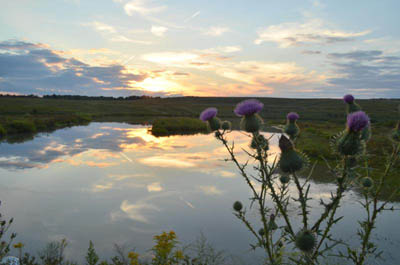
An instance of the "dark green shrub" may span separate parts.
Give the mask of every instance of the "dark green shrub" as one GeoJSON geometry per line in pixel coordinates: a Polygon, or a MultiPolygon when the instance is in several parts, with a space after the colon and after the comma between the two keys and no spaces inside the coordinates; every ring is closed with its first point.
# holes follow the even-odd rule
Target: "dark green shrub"
{"type": "Polygon", "coordinates": [[[207,127],[205,123],[197,119],[185,117],[178,117],[174,118],[164,118],[156,119],[153,124],[152,129],[152,134],[156,136],[162,136],[176,134],[185,134],[202,133],[207,132],[207,127]]]}
{"type": "Polygon", "coordinates": [[[3,126],[1,124],[0,127],[0,138],[4,137],[7,133],[7,132],[3,126]]]}
{"type": "Polygon", "coordinates": [[[7,124],[7,132],[10,133],[32,133],[36,132],[36,127],[33,121],[23,120],[14,120],[7,124]]]}

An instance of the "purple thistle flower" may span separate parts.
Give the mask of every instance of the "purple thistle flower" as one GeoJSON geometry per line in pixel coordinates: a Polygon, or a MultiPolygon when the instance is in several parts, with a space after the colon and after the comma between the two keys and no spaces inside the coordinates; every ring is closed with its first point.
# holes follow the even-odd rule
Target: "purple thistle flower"
{"type": "Polygon", "coordinates": [[[212,107],[213,108],[208,108],[203,111],[200,115],[200,119],[205,122],[206,121],[207,121],[213,118],[217,115],[217,109],[212,107]]]}
{"type": "Polygon", "coordinates": [[[358,132],[364,129],[369,123],[369,118],[365,112],[361,111],[357,111],[357,112],[352,113],[347,116],[347,125],[350,130],[356,132],[358,132]]]}
{"type": "Polygon", "coordinates": [[[287,114],[287,119],[291,121],[295,121],[295,120],[299,119],[300,116],[295,112],[291,112],[287,114]]]}
{"type": "Polygon", "coordinates": [[[250,100],[245,100],[241,102],[238,104],[237,105],[234,111],[237,116],[246,116],[254,114],[260,112],[264,105],[263,104],[257,100],[253,99],[248,99],[250,100]]]}
{"type": "Polygon", "coordinates": [[[343,99],[345,103],[350,104],[354,102],[354,96],[350,94],[348,94],[344,96],[343,99]]]}

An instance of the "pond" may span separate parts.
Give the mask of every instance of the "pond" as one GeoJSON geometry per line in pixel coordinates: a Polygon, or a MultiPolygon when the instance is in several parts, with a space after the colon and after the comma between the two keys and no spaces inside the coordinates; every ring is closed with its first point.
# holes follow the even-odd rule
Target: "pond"
{"type": "MultiPolygon", "coordinates": [[[[15,221],[11,229],[18,233],[17,241],[25,243],[27,251],[37,252],[49,241],[65,238],[70,242],[66,252],[68,258],[82,262],[89,244],[89,239],[93,241],[96,249],[102,258],[107,258],[114,254],[113,243],[133,248],[140,253],[146,253],[153,244],[152,237],[164,231],[175,230],[182,245],[191,243],[202,234],[218,249],[222,250],[247,264],[259,263],[262,253],[250,251],[249,243],[254,242],[249,232],[232,214],[232,203],[240,199],[248,208],[249,189],[232,164],[224,161],[228,154],[221,144],[211,135],[174,136],[157,138],[148,133],[148,127],[116,123],[92,123],[87,126],[80,126],[59,130],[51,134],[41,134],[27,142],[10,144],[0,143],[0,200],[4,203],[0,211],[7,217],[14,217],[15,221]]],[[[371,264],[398,264],[400,260],[399,246],[400,234],[398,227],[400,220],[399,212],[386,212],[378,219],[378,228],[374,234],[374,238],[385,253],[385,261],[371,261],[371,264]]],[[[352,191],[347,194],[338,215],[345,215],[345,219],[334,230],[335,234],[348,242],[354,243],[357,221],[363,217],[363,211],[358,203],[359,195],[352,191]]],[[[313,216],[319,216],[318,199],[328,198],[336,186],[330,182],[318,183],[312,182],[313,216]]],[[[248,146],[249,138],[241,132],[232,132],[230,138],[235,140],[237,151],[248,146]]],[[[271,153],[276,155],[280,152],[277,144],[278,134],[271,138],[271,153]]],[[[294,202],[290,214],[297,216],[298,205],[294,202]]],[[[257,215],[253,209],[251,221],[257,225],[257,215]]],[[[238,156],[243,161],[246,156],[238,156]]]]}

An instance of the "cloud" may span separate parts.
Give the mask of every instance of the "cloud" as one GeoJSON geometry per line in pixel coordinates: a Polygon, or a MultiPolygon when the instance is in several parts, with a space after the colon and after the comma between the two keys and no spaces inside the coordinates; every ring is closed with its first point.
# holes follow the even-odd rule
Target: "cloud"
{"type": "Polygon", "coordinates": [[[241,51],[243,49],[239,46],[238,45],[234,46],[223,46],[215,48],[204,50],[211,53],[233,53],[241,51]]]}
{"type": "Polygon", "coordinates": [[[131,219],[137,221],[145,223],[149,222],[148,216],[146,216],[146,213],[150,211],[160,211],[160,209],[154,205],[149,203],[144,202],[130,203],[126,200],[125,200],[121,203],[120,210],[123,212],[131,219]]]}
{"type": "Polygon", "coordinates": [[[218,74],[217,78],[204,79],[204,75],[198,76],[192,73],[190,80],[182,80],[182,85],[190,89],[192,95],[212,96],[244,95],[253,96],[263,96],[274,93],[294,93],[300,90],[305,91],[306,88],[309,92],[325,84],[326,77],[313,71],[308,71],[302,67],[293,62],[274,62],[252,61],[233,61],[228,57],[224,56],[223,52],[234,52],[240,50],[240,46],[227,46],[210,49],[176,52],[165,52],[143,54],[141,59],[164,66],[185,69],[198,69],[214,74],[218,74]]]}
{"type": "Polygon", "coordinates": [[[331,44],[339,42],[345,42],[352,41],[354,38],[363,36],[368,34],[372,31],[368,30],[357,32],[350,32],[337,29],[333,29],[325,24],[321,19],[313,19],[302,23],[294,22],[284,23],[267,27],[258,31],[258,37],[255,41],[255,44],[260,44],[264,42],[275,42],[282,48],[288,48],[286,47],[314,44],[331,44]]]}
{"type": "Polygon", "coordinates": [[[116,35],[110,39],[110,41],[115,42],[121,42],[134,43],[138,44],[149,45],[153,43],[150,41],[137,40],[129,38],[125,36],[121,35],[116,35]]]}
{"type": "Polygon", "coordinates": [[[172,67],[206,69],[204,68],[209,68],[213,65],[215,61],[221,61],[231,59],[224,54],[229,53],[233,53],[241,51],[241,46],[223,46],[219,47],[201,50],[184,51],[164,52],[160,52],[144,54],[141,58],[146,61],[172,67]]]}
{"type": "Polygon", "coordinates": [[[385,55],[384,51],[376,50],[356,50],[345,53],[331,53],[327,55],[331,63],[335,70],[336,75],[333,77],[328,79],[327,82],[338,89],[352,91],[361,95],[377,97],[377,96],[394,97],[400,97],[400,56],[392,55],[385,55]]]}
{"type": "Polygon", "coordinates": [[[46,48],[42,45],[14,40],[15,41],[0,42],[0,82],[0,91],[27,94],[48,94],[52,93],[63,94],[99,95],[110,94],[114,93],[113,89],[122,89],[129,90],[135,83],[143,81],[148,75],[145,73],[135,73],[128,72],[125,66],[117,64],[97,66],[89,65],[74,58],[67,58],[60,55],[60,52],[46,48]]]}
{"type": "Polygon", "coordinates": [[[155,5],[151,5],[150,6],[149,1],[143,0],[134,0],[129,2],[124,5],[124,9],[127,15],[131,16],[136,13],[143,15],[147,15],[155,13],[158,13],[166,9],[166,6],[155,5]]]}
{"type": "Polygon", "coordinates": [[[201,12],[199,11],[196,12],[191,15],[191,16],[184,20],[185,24],[186,23],[198,16],[201,12]]]}
{"type": "Polygon", "coordinates": [[[150,41],[141,40],[133,39],[122,34],[113,26],[98,21],[94,21],[92,22],[83,24],[84,26],[88,26],[92,28],[96,31],[103,35],[104,38],[112,42],[125,42],[139,44],[148,45],[153,43],[150,41]]]}
{"type": "Polygon", "coordinates": [[[215,186],[200,186],[199,188],[204,194],[209,195],[221,195],[223,192],[215,186]]]}
{"type": "Polygon", "coordinates": [[[93,27],[96,31],[110,33],[115,33],[117,32],[115,28],[114,27],[101,22],[96,21],[92,21],[94,22],[88,23],[88,25],[93,27]]]}
{"type": "Polygon", "coordinates": [[[158,53],[154,53],[144,54],[142,57],[143,60],[155,63],[166,65],[182,65],[182,63],[188,63],[198,60],[196,59],[200,59],[200,55],[193,52],[156,52],[158,53]]]}
{"type": "Polygon", "coordinates": [[[315,50],[316,51],[312,50],[304,50],[303,49],[302,54],[313,55],[321,54],[323,52],[319,51],[315,50]]]}
{"type": "Polygon", "coordinates": [[[40,43],[36,44],[23,41],[20,41],[8,40],[6,41],[0,42],[0,50],[22,50],[27,49],[44,48],[48,48],[48,45],[42,44],[40,43]]]}
{"type": "Polygon", "coordinates": [[[154,182],[152,183],[147,185],[147,188],[148,192],[159,192],[163,190],[162,186],[161,186],[160,182],[154,182]]]}
{"type": "MultiPolygon", "coordinates": [[[[335,59],[349,59],[357,61],[375,61],[379,60],[381,61],[382,59],[386,60],[390,57],[382,57],[383,53],[382,51],[376,50],[357,50],[359,51],[355,51],[344,53],[332,53],[328,54],[328,57],[335,59]]],[[[391,58],[396,58],[397,61],[399,57],[393,57],[391,58]]]]}
{"type": "Polygon", "coordinates": [[[307,71],[293,62],[269,62],[247,61],[242,61],[240,62],[232,63],[224,67],[217,69],[217,73],[220,75],[230,79],[253,85],[270,87],[277,84],[295,85],[318,82],[320,78],[315,73],[307,71]]]}
{"type": "Polygon", "coordinates": [[[167,27],[159,26],[152,26],[151,29],[151,33],[156,36],[161,37],[163,37],[167,31],[168,29],[167,27]]]}
{"type": "Polygon", "coordinates": [[[219,36],[223,35],[223,34],[231,31],[230,28],[222,26],[212,26],[204,32],[205,35],[214,36],[219,36]]]}

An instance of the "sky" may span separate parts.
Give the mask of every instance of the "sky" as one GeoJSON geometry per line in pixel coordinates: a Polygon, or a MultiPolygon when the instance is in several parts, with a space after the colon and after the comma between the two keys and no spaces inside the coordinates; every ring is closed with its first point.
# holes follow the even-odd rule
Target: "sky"
{"type": "Polygon", "coordinates": [[[0,94],[60,94],[118,96],[142,95],[161,96],[222,96],[271,97],[300,97],[304,98],[325,97],[337,98],[349,93],[361,98],[400,98],[400,1],[396,0],[325,0],[204,0],[200,1],[188,0],[20,0],[12,1],[0,0],[0,94]]]}

